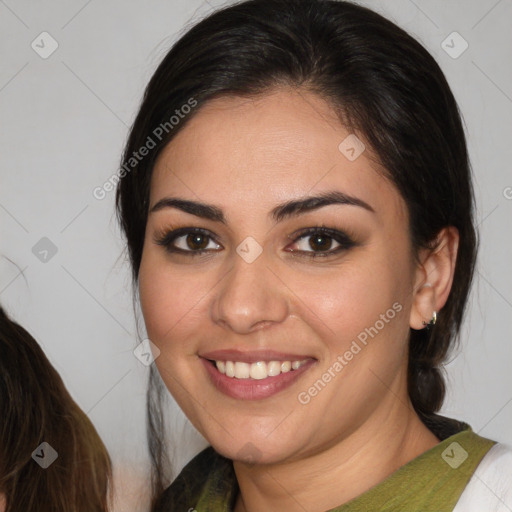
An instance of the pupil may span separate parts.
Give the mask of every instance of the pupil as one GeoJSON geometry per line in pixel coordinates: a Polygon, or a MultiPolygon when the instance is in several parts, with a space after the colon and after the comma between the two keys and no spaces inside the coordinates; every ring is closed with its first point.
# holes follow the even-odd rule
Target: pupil
{"type": "Polygon", "coordinates": [[[206,237],[204,237],[204,235],[195,233],[197,234],[189,234],[187,238],[187,242],[189,246],[190,247],[194,249],[202,249],[206,247],[207,245],[206,241],[206,237]]]}
{"type": "Polygon", "coordinates": [[[310,245],[312,249],[320,250],[324,250],[329,249],[331,244],[330,242],[330,238],[323,235],[317,235],[311,239],[310,245]]]}

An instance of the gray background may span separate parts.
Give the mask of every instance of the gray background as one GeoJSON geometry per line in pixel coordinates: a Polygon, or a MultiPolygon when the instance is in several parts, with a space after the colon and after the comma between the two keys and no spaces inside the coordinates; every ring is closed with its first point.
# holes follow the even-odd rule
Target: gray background
{"type": "MultiPolygon", "coordinates": [[[[56,1],[0,0],[0,134],[1,176],[0,219],[0,302],[38,339],[79,405],[88,413],[111,453],[117,467],[132,468],[142,488],[145,484],[147,457],[145,444],[144,399],[148,370],[132,353],[138,342],[131,298],[129,270],[123,254],[123,245],[113,212],[113,191],[100,201],[91,192],[116,172],[123,144],[148,79],[172,42],[191,24],[222,3],[211,0],[90,1],[56,1]],[[34,42],[47,51],[53,43],[40,33],[47,31],[59,46],[46,60],[30,46],[34,42]]],[[[375,0],[360,2],[386,15],[419,39],[436,58],[448,78],[464,116],[475,177],[481,249],[475,285],[458,355],[447,366],[449,394],[442,413],[467,421],[480,434],[512,445],[512,325],[512,272],[510,268],[512,204],[511,144],[512,84],[512,0],[397,0],[385,2],[375,0]],[[470,46],[456,58],[465,42],[452,32],[457,31],[470,46]]],[[[205,444],[174,405],[169,409],[174,439],[179,440],[174,457],[176,471],[205,444]]]]}

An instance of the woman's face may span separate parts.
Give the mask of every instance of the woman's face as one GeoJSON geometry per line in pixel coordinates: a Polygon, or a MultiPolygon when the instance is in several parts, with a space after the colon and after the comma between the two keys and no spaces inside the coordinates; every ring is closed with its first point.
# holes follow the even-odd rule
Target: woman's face
{"type": "Polygon", "coordinates": [[[329,105],[311,92],[281,89],[254,99],[232,97],[212,100],[202,107],[159,156],[151,182],[150,207],[140,270],[140,297],[148,335],[161,352],[155,361],[164,382],[192,423],[220,453],[230,458],[274,462],[296,459],[332,446],[364,424],[376,431],[389,409],[407,401],[406,373],[409,318],[416,275],[405,204],[395,187],[381,175],[367,148],[360,154],[352,134],[343,127],[329,105]],[[309,201],[314,197],[329,194],[338,201],[309,201]]]}

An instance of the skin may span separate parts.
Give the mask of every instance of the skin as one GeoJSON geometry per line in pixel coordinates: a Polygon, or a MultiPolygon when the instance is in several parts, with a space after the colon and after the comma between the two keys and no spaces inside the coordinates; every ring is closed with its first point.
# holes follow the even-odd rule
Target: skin
{"type": "MultiPolygon", "coordinates": [[[[343,504],[386,478],[402,465],[440,442],[421,422],[409,402],[406,380],[409,327],[419,329],[445,304],[452,281],[458,237],[453,227],[441,231],[437,250],[415,254],[411,245],[406,205],[394,185],[385,178],[369,147],[352,163],[337,148],[350,133],[323,99],[308,91],[281,88],[252,99],[231,97],[214,99],[201,108],[159,156],[152,177],[149,210],[164,197],[177,197],[215,205],[223,210],[227,224],[201,218],[172,207],[149,213],[139,278],[141,305],[149,337],[161,352],[155,362],[166,385],[193,424],[218,452],[233,460],[240,489],[235,511],[280,510],[323,511],[343,504]],[[213,350],[234,348],[242,350],[270,349],[313,357],[317,361],[290,387],[262,400],[238,400],[222,394],[210,381],[198,354],[213,350]],[[306,406],[298,402],[298,394],[308,390],[365,329],[374,325],[397,302],[403,308],[306,406]],[[277,204],[331,190],[341,191],[366,202],[374,211],[351,205],[331,205],[274,223],[268,214],[277,204]],[[217,238],[205,240],[210,252],[198,257],[170,253],[154,241],[156,235],[176,227],[203,227],[217,238]],[[348,233],[357,244],[327,257],[307,258],[303,253],[318,250],[310,235],[295,241],[297,230],[322,225],[348,233]],[[251,235],[264,251],[250,264],[235,252],[238,245],[251,235]],[[257,462],[251,465],[242,459],[250,442],[257,462]]],[[[184,236],[174,243],[192,251],[184,236]]]]}

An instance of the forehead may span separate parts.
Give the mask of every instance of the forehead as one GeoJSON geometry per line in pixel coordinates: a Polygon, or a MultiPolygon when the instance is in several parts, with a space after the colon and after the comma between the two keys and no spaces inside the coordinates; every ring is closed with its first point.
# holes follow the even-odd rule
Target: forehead
{"type": "MultiPolygon", "coordinates": [[[[201,107],[161,153],[154,168],[151,186],[151,204],[168,195],[176,195],[219,205],[227,211],[237,206],[253,207],[268,211],[278,202],[325,191],[336,190],[358,197],[371,204],[374,208],[395,216],[404,214],[404,203],[394,185],[386,178],[368,145],[357,158],[353,158],[363,148],[353,134],[342,125],[335,111],[319,96],[307,91],[283,88],[254,98],[222,97],[210,101],[201,107]]],[[[364,139],[360,134],[358,138],[364,145],[364,139]]]]}

